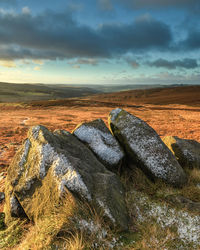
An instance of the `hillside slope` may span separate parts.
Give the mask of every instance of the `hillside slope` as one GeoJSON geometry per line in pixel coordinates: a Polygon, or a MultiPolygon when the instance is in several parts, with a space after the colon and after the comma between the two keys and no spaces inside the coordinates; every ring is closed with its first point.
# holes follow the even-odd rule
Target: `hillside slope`
{"type": "Polygon", "coordinates": [[[181,105],[200,106],[200,85],[196,86],[187,86],[175,87],[161,88],[157,88],[141,90],[132,90],[119,92],[96,95],[89,98],[91,100],[97,100],[107,102],[133,104],[145,104],[162,105],[177,104],[181,105]]]}
{"type": "Polygon", "coordinates": [[[74,97],[78,97],[85,96],[93,94],[100,93],[100,91],[86,87],[81,87],[66,86],[38,84],[24,84],[4,83],[0,83],[0,102],[20,102],[36,100],[44,100],[57,99],[74,97]]]}

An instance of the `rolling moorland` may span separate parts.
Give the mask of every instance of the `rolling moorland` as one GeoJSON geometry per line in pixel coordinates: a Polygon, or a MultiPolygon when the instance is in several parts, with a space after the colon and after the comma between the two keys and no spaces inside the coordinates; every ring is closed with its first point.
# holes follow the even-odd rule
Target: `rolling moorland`
{"type": "MultiPolygon", "coordinates": [[[[32,101],[26,102],[26,100],[16,102],[14,97],[10,103],[7,102],[8,99],[1,99],[0,108],[0,167],[1,177],[6,176],[6,170],[17,150],[27,136],[27,132],[30,127],[36,125],[41,124],[45,126],[51,131],[55,129],[64,129],[71,132],[79,123],[94,120],[98,118],[102,118],[107,125],[107,119],[109,112],[113,109],[120,107],[126,110],[132,114],[142,119],[155,129],[161,138],[168,135],[174,136],[175,135],[181,138],[188,139],[192,139],[200,142],[200,129],[199,125],[200,115],[200,86],[183,86],[181,87],[158,88],[138,90],[132,90],[110,93],[98,93],[101,91],[80,90],[80,97],[75,98],[72,90],[71,98],[62,99],[62,95],[53,88],[49,91],[47,101],[45,95],[46,90],[41,87],[40,91],[44,91],[44,95],[40,95],[43,100],[33,98],[32,101]],[[58,98],[58,100],[49,100],[58,98]]],[[[4,192],[4,186],[5,178],[0,178],[0,191],[4,192]]],[[[4,204],[0,204],[0,210],[3,211],[4,204]]],[[[143,248],[134,248],[138,250],[143,248]]],[[[127,249],[135,249],[133,248],[124,248],[127,249]]]]}
{"type": "Polygon", "coordinates": [[[35,100],[43,100],[56,99],[74,97],[78,97],[97,93],[101,92],[94,89],[84,86],[83,87],[79,86],[67,86],[67,87],[63,85],[33,84],[22,84],[6,83],[2,83],[1,81],[0,86],[0,103],[9,102],[21,102],[35,100]]]}
{"type": "Polygon", "coordinates": [[[99,93],[105,93],[121,91],[136,89],[148,89],[153,87],[156,88],[169,87],[165,85],[99,85],[83,84],[81,85],[75,84],[72,85],[68,84],[24,84],[8,83],[0,82],[0,103],[19,102],[25,102],[37,100],[51,100],[67,98],[80,97],[86,96],[99,93]]]}
{"type": "Polygon", "coordinates": [[[39,124],[46,126],[51,130],[57,129],[65,129],[70,131],[74,129],[79,123],[96,119],[101,117],[107,124],[107,116],[110,111],[117,107],[121,107],[144,120],[152,126],[158,133],[161,137],[167,135],[176,135],[182,138],[200,140],[199,115],[200,117],[200,86],[183,86],[185,87],[158,88],[147,90],[134,90],[112,93],[101,94],[78,98],[73,98],[54,100],[47,100],[18,103],[0,103],[0,132],[0,164],[8,165],[16,150],[26,136],[29,127],[39,124]]]}

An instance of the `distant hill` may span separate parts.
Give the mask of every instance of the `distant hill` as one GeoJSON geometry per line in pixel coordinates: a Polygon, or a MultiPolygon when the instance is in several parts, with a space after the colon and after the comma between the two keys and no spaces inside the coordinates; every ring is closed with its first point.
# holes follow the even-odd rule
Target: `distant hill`
{"type": "Polygon", "coordinates": [[[77,97],[81,97],[99,93],[101,92],[100,90],[96,90],[93,88],[91,88],[83,86],[71,86],[63,85],[31,84],[25,84],[5,83],[1,82],[0,85],[0,102],[24,102],[36,100],[44,100],[59,99],[77,97]]]}
{"type": "Polygon", "coordinates": [[[167,108],[173,109],[173,105],[187,105],[193,107],[200,107],[200,85],[196,86],[176,86],[172,87],[160,88],[134,90],[106,93],[97,94],[83,97],[73,98],[54,100],[41,100],[29,102],[29,106],[38,106],[42,107],[59,106],[64,106],[69,107],[73,106],[80,107],[90,107],[94,108],[103,107],[108,107],[112,108],[119,107],[134,107],[136,108],[148,105],[156,105],[162,109],[161,105],[171,105],[167,108]]]}
{"type": "Polygon", "coordinates": [[[193,96],[198,96],[200,86],[196,86],[195,90],[191,86],[175,85],[144,85],[140,84],[124,85],[113,85],[83,84],[85,85],[77,84],[24,84],[8,83],[0,82],[0,103],[17,102],[21,102],[55,100],[62,100],[67,98],[84,97],[86,96],[101,95],[96,97],[101,101],[123,102],[128,103],[132,102],[139,103],[137,102],[150,103],[154,102],[158,103],[163,102],[163,98],[168,100],[166,104],[172,102],[176,102],[177,96],[182,96],[184,103],[186,96],[191,95],[188,100],[192,100],[193,96]],[[164,98],[163,95],[167,95],[164,98]]]}
{"type": "Polygon", "coordinates": [[[192,86],[179,86],[174,85],[163,88],[157,88],[138,90],[120,91],[122,92],[107,93],[91,96],[93,97],[88,97],[88,99],[97,101],[120,104],[139,104],[137,105],[143,104],[164,105],[175,104],[195,106],[200,106],[200,85],[192,86]]]}
{"type": "MultiPolygon", "coordinates": [[[[142,84],[127,84],[129,85],[119,84],[116,85],[112,84],[101,84],[103,85],[97,84],[86,84],[82,85],[78,84],[72,84],[74,85],[69,85],[67,86],[76,87],[86,87],[94,89],[101,92],[108,93],[116,92],[129,90],[146,89],[159,88],[163,88],[171,86],[172,85],[164,85],[156,84],[152,85],[142,84]]],[[[67,85],[60,84],[56,86],[65,86],[67,85]]]]}

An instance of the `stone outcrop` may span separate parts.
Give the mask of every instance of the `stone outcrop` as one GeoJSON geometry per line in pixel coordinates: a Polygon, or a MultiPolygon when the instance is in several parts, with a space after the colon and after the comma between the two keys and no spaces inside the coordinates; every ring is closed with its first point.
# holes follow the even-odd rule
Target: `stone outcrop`
{"type": "Polygon", "coordinates": [[[116,139],[111,133],[109,129],[106,126],[102,119],[98,119],[96,120],[78,125],[73,132],[74,135],[91,149],[97,157],[105,166],[112,171],[114,171],[118,170],[124,157],[124,153],[123,150],[116,139]]]}
{"type": "Polygon", "coordinates": [[[162,141],[158,135],[155,130],[142,120],[121,109],[116,109],[110,112],[109,119],[109,125],[114,135],[118,140],[125,150],[127,154],[133,162],[143,170],[149,177],[153,178],[158,178],[163,180],[167,183],[171,185],[179,187],[185,184],[187,180],[186,174],[181,167],[172,153],[162,141]]]}
{"type": "Polygon", "coordinates": [[[163,141],[167,146],[173,153],[176,157],[180,165],[185,168],[185,167],[192,168],[196,168],[200,169],[200,143],[196,142],[198,141],[183,139],[179,138],[175,136],[165,136],[167,137],[163,138],[163,141]]]}
{"type": "Polygon", "coordinates": [[[109,171],[101,164],[90,150],[73,135],[63,130],[59,130],[52,133],[46,128],[42,126],[37,126],[29,129],[28,137],[14,158],[9,168],[6,183],[6,208],[5,210],[7,221],[13,216],[22,216],[23,212],[27,215],[29,219],[34,221],[36,218],[44,216],[47,209],[52,206],[59,206],[61,200],[69,198],[69,207],[70,205],[70,196],[88,202],[93,205],[97,210],[101,209],[112,224],[123,230],[127,229],[128,217],[124,199],[124,191],[121,183],[117,175],[109,171]]]}

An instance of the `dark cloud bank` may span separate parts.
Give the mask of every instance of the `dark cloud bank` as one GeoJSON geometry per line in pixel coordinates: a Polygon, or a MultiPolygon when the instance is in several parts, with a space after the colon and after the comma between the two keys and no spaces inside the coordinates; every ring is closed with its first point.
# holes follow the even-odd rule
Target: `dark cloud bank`
{"type": "Polygon", "coordinates": [[[142,8],[151,7],[155,8],[166,7],[182,7],[180,8],[189,7],[194,8],[198,6],[199,6],[199,0],[117,0],[120,2],[124,4],[128,4],[130,6],[134,8],[142,8]]]}
{"type": "Polygon", "coordinates": [[[16,6],[17,4],[17,0],[0,0],[0,4],[7,5],[16,6]]]}
{"type": "MultiPolygon", "coordinates": [[[[110,58],[116,55],[121,55],[127,52],[154,51],[169,51],[173,43],[173,37],[170,27],[163,22],[154,19],[149,17],[141,17],[129,24],[107,24],[95,29],[88,26],[84,26],[74,21],[70,13],[55,13],[51,11],[47,11],[39,15],[35,16],[28,14],[13,14],[9,13],[5,14],[0,13],[0,59],[8,60],[15,59],[50,59],[50,60],[81,57],[92,58],[110,58]]],[[[200,36],[198,32],[192,34],[182,42],[182,47],[193,49],[199,49],[200,45],[200,36]]]]}
{"type": "Polygon", "coordinates": [[[170,61],[163,59],[159,59],[152,62],[150,62],[146,63],[150,66],[155,67],[161,67],[169,69],[183,68],[188,69],[193,69],[198,67],[198,65],[197,60],[188,58],[186,58],[182,60],[176,60],[170,61]]]}

